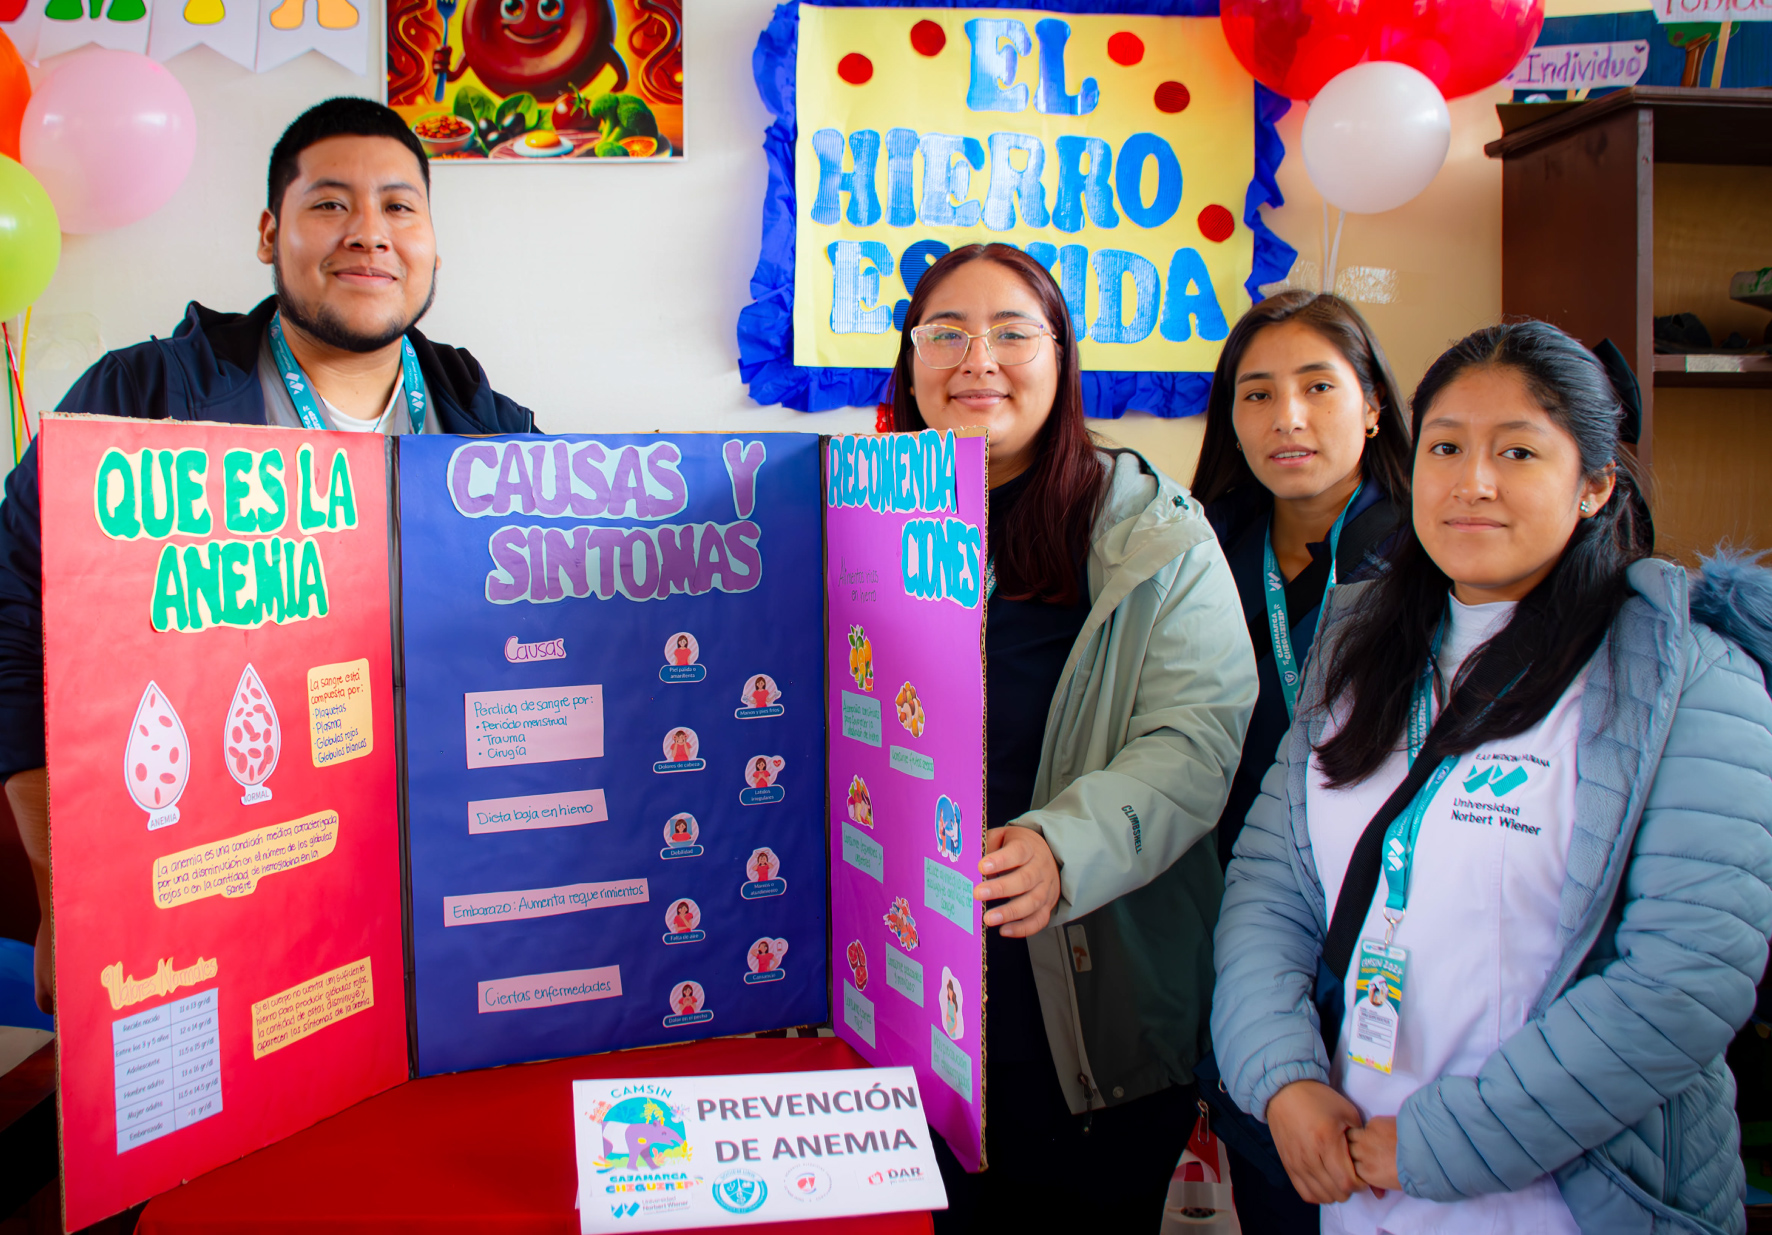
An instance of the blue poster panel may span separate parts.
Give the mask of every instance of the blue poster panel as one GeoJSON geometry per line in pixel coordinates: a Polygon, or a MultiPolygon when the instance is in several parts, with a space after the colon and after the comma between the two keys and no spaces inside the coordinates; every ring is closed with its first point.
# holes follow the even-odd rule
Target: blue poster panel
{"type": "Polygon", "coordinates": [[[775,433],[762,440],[714,435],[399,439],[401,575],[417,1049],[422,1074],[821,1022],[828,1016],[824,791],[822,522],[818,437],[775,433]]]}

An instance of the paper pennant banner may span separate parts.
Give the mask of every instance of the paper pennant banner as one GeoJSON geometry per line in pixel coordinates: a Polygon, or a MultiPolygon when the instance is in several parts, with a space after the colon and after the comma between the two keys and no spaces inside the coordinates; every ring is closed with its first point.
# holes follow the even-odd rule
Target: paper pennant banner
{"type": "Polygon", "coordinates": [[[256,63],[260,12],[259,0],[161,0],[152,12],[148,53],[154,59],[163,62],[195,46],[206,44],[247,69],[253,69],[256,63]]]}
{"type": "Polygon", "coordinates": [[[255,71],[264,72],[277,67],[312,49],[318,51],[358,74],[367,73],[368,29],[368,0],[259,0],[258,34],[255,71]]]}
{"type": "Polygon", "coordinates": [[[112,49],[143,53],[147,51],[151,0],[48,0],[43,6],[34,58],[39,60],[89,44],[112,49]]]}

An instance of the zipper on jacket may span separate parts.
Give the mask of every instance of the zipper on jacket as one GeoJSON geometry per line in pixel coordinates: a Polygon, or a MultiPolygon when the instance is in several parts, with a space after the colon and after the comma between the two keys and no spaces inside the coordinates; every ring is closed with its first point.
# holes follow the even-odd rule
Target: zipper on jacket
{"type": "Polygon", "coordinates": [[[1082,1135],[1087,1136],[1091,1133],[1093,1113],[1093,1102],[1096,1092],[1087,1073],[1079,1072],[1077,1079],[1083,1090],[1086,1107],[1083,1120],[1082,1135]]]}

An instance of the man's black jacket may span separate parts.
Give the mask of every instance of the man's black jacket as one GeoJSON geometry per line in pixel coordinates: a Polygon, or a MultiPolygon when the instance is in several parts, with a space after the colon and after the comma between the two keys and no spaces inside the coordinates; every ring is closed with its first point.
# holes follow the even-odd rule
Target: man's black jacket
{"type": "MultiPolygon", "coordinates": [[[[260,345],[277,304],[269,297],[248,314],[217,313],[192,302],[172,336],[107,353],[74,384],[58,407],[60,411],[158,419],[199,420],[265,426],[267,419],[257,368],[260,345]]],[[[44,764],[40,505],[35,444],[6,479],[4,501],[0,503],[0,779],[44,764]]],[[[431,342],[415,330],[409,332],[438,422],[444,432],[470,434],[535,432],[534,413],[493,390],[480,365],[467,351],[431,342]]]]}

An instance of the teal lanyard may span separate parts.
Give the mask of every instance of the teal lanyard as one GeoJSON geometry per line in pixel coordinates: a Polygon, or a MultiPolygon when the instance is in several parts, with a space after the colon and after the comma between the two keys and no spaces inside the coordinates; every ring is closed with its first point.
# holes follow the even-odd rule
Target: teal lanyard
{"type": "MultiPolygon", "coordinates": [[[[1289,721],[1295,716],[1297,696],[1302,678],[1290,636],[1290,624],[1285,595],[1285,582],[1280,572],[1272,541],[1272,516],[1264,543],[1263,581],[1274,657],[1282,688],[1289,721]]],[[[1341,531],[1363,488],[1363,481],[1350,497],[1331,529],[1329,538],[1330,572],[1319,608],[1319,623],[1337,583],[1336,557],[1341,531]]]]}
{"type": "MultiPolygon", "coordinates": [[[[281,325],[280,314],[274,314],[270,324],[269,335],[274,359],[295,408],[304,426],[311,430],[325,430],[331,427],[321,415],[316,399],[307,378],[290,351],[281,325]]],[[[415,352],[409,340],[403,336],[401,343],[401,359],[404,390],[413,434],[423,433],[426,408],[426,390],[415,352]]]]}
{"type": "MultiPolygon", "coordinates": [[[[1387,889],[1384,915],[1387,925],[1385,941],[1388,946],[1397,925],[1403,918],[1407,905],[1414,848],[1425,816],[1438,790],[1450,776],[1458,761],[1457,755],[1444,757],[1409,805],[1391,824],[1384,835],[1383,866],[1387,889]]],[[[1407,727],[1408,764],[1411,768],[1423,749],[1432,724],[1431,705],[1436,661],[1444,626],[1443,620],[1440,631],[1436,632],[1428,660],[1416,685],[1407,727]]]]}

